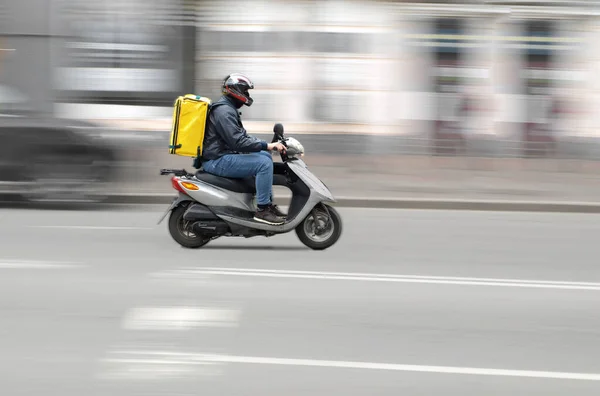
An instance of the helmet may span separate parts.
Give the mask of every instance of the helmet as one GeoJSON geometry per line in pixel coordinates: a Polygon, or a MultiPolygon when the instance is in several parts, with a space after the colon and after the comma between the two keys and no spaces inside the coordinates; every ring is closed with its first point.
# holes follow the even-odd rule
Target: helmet
{"type": "Polygon", "coordinates": [[[241,105],[252,106],[253,100],[250,96],[248,90],[254,88],[254,85],[251,80],[247,77],[241,74],[234,73],[229,75],[223,80],[222,91],[223,95],[229,96],[233,98],[238,103],[241,108],[241,105]]]}

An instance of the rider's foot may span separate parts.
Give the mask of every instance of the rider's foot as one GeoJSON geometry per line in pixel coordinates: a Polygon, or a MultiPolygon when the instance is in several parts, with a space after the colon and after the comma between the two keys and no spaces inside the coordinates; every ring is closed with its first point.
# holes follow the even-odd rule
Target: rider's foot
{"type": "Polygon", "coordinates": [[[284,220],[277,216],[271,206],[267,206],[269,207],[263,208],[259,207],[258,211],[255,213],[254,220],[264,223],[272,225],[279,225],[284,224],[284,220]]]}
{"type": "Polygon", "coordinates": [[[271,205],[272,210],[275,215],[282,218],[286,218],[287,214],[283,213],[279,208],[277,205],[273,204],[274,205],[271,205]]]}

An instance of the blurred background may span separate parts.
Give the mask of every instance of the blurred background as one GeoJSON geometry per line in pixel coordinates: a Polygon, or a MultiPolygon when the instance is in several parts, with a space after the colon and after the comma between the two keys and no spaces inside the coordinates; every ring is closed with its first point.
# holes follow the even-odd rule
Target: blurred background
{"type": "Polygon", "coordinates": [[[8,396],[55,395],[66,396],[397,395],[600,395],[600,340],[598,243],[600,221],[590,214],[340,208],[345,229],[339,243],[323,253],[305,249],[294,233],[271,238],[219,238],[200,250],[183,249],[170,238],[166,223],[156,224],[168,205],[84,205],[98,210],[56,210],[36,210],[38,203],[113,202],[134,195],[165,194],[167,202],[174,195],[169,178],[158,176],[161,167],[193,168],[192,159],[167,154],[174,99],[189,92],[218,100],[221,80],[232,71],[247,74],[255,83],[253,107],[242,109],[244,125],[251,134],[270,141],[275,122],[305,145],[307,165],[340,198],[420,198],[594,202],[600,195],[600,1],[516,1],[248,0],[0,0],[0,201],[0,303],[0,394],[8,396]]]}
{"type": "Polygon", "coordinates": [[[0,0],[0,192],[30,200],[101,200],[111,194],[170,193],[170,182],[157,174],[160,167],[177,166],[192,168],[192,160],[167,154],[173,101],[180,94],[193,93],[219,99],[221,78],[232,72],[246,73],[255,83],[255,105],[242,111],[248,133],[270,140],[273,123],[279,122],[306,146],[308,163],[338,196],[432,197],[594,201],[600,190],[598,175],[600,168],[599,105],[600,6],[597,1],[407,1],[181,0],[0,0]]]}

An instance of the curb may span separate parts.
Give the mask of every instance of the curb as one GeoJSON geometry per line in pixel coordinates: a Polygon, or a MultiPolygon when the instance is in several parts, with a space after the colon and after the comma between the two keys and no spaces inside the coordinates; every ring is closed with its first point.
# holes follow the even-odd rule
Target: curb
{"type": "MultiPolygon", "coordinates": [[[[498,211],[535,212],[576,213],[600,213],[600,203],[591,202],[521,201],[503,201],[456,199],[421,199],[350,197],[339,197],[333,206],[355,208],[407,209],[438,210],[498,211]]],[[[155,204],[170,204],[176,194],[110,194],[104,202],[111,204],[140,204],[144,205],[155,204]]],[[[287,205],[290,197],[276,197],[275,202],[280,205],[287,205]]]]}

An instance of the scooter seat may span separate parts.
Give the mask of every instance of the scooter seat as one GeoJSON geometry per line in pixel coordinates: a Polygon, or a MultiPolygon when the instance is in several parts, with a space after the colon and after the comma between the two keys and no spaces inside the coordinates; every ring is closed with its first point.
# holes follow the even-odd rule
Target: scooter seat
{"type": "Polygon", "coordinates": [[[202,171],[196,171],[195,177],[199,180],[204,182],[233,192],[242,193],[249,193],[253,194],[256,193],[255,185],[255,181],[253,177],[245,178],[244,179],[223,177],[212,174],[202,171]]]}

